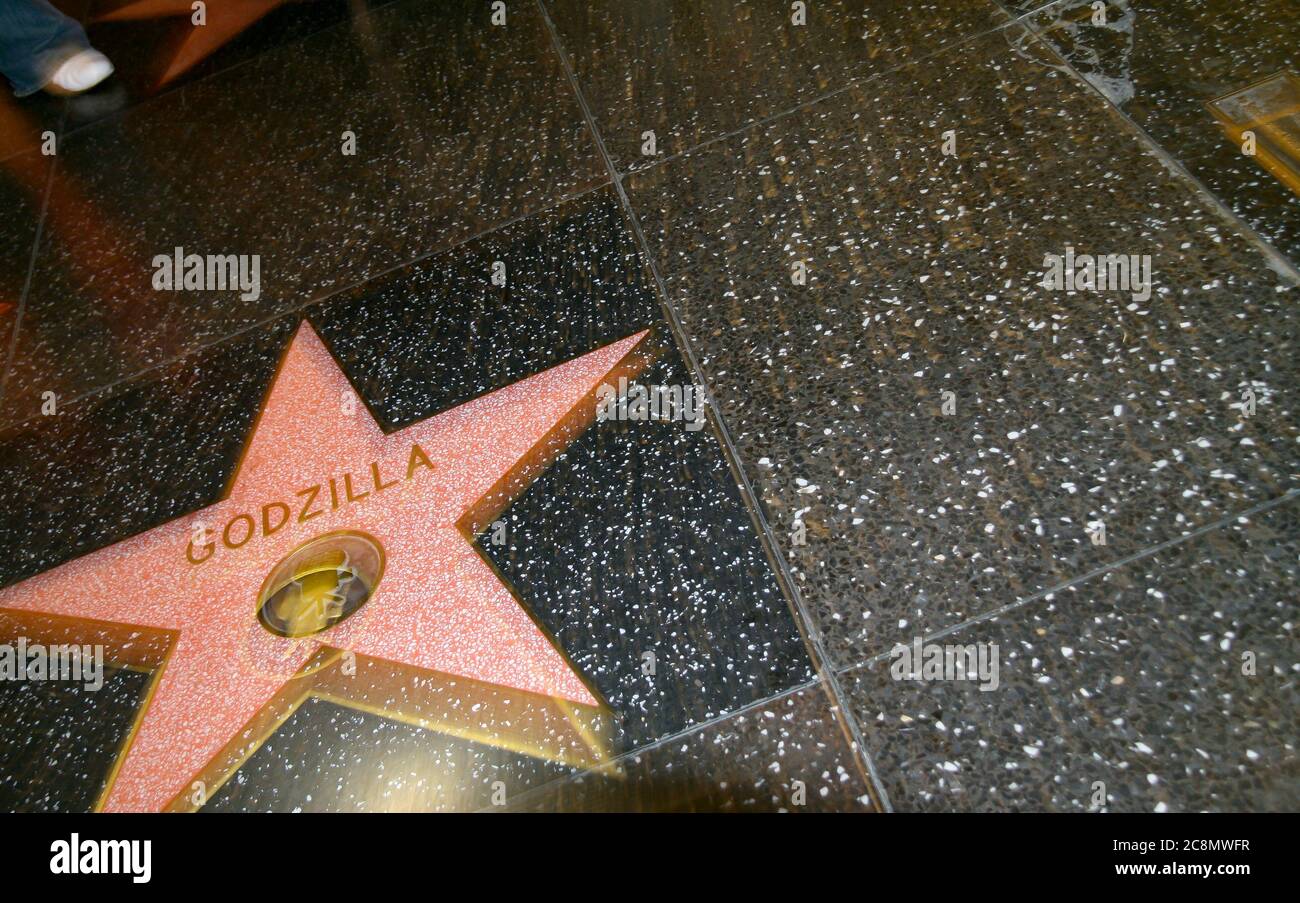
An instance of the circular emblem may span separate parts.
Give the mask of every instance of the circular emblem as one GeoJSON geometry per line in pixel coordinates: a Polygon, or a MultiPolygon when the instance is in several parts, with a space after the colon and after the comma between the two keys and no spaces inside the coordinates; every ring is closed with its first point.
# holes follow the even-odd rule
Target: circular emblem
{"type": "Polygon", "coordinates": [[[384,553],[377,540],[362,532],[342,531],[319,536],[296,548],[274,567],[264,582],[258,597],[257,618],[263,628],[276,636],[294,638],[311,636],[337,625],[361,608],[373,594],[384,572],[384,553]]]}

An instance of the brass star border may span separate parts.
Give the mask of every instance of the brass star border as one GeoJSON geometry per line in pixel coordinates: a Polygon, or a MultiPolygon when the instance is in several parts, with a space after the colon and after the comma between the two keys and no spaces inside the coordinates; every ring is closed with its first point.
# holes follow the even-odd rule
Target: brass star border
{"type": "Polygon", "coordinates": [[[607,704],[485,556],[475,540],[592,422],[599,386],[641,374],[658,356],[647,329],[387,434],[309,323],[303,321],[282,355],[227,490],[215,504],[0,590],[0,630],[33,643],[102,645],[109,664],[151,673],[150,684],[94,809],[190,811],[200,808],[301,705],[313,697],[471,741],[580,768],[598,767],[609,759],[612,718],[607,704]],[[341,529],[371,534],[384,546],[388,569],[368,602],[348,619],[311,638],[276,637],[256,621],[257,595],[266,573],[297,546],[341,529]]]}

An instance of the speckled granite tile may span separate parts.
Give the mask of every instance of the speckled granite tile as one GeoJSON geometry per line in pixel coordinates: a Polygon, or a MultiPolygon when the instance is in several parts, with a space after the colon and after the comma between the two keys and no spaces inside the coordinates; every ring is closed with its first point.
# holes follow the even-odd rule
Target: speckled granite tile
{"type": "MultiPolygon", "coordinates": [[[[484,551],[619,714],[619,743],[635,746],[783,690],[813,675],[807,654],[713,432],[668,424],[608,421],[591,426],[503,515],[510,542],[502,548],[484,544],[484,551]],[[644,654],[654,653],[661,676],[649,680],[642,670],[644,654]]],[[[603,188],[313,307],[310,314],[385,428],[397,428],[648,327],[659,330],[659,342],[668,342],[662,314],[612,188],[603,188]],[[491,284],[492,265],[505,264],[506,286],[491,284]]],[[[689,385],[689,374],[675,351],[663,344],[660,359],[638,379],[645,385],[689,385]]]]}
{"type": "Polygon", "coordinates": [[[415,727],[319,699],[311,699],[295,712],[211,798],[201,812],[468,812],[491,805],[494,797],[508,800],[513,794],[569,774],[572,768],[443,733],[415,727]]]}
{"type": "MultiPolygon", "coordinates": [[[[502,548],[484,544],[484,550],[567,652],[582,673],[589,675],[618,716],[618,744],[628,749],[779,692],[814,675],[807,654],[712,430],[686,431],[677,425],[611,421],[594,425],[502,515],[510,542],[502,548]],[[644,673],[645,655],[654,655],[655,674],[644,673]]],[[[682,362],[669,357],[645,371],[638,381],[649,386],[690,384],[682,362]]]]}
{"type": "Polygon", "coordinates": [[[455,3],[396,3],[374,12],[369,32],[329,29],[82,130],[65,139],[18,349],[0,415],[12,421],[32,416],[44,390],[74,397],[408,261],[592,187],[606,178],[576,102],[534,6],[520,6],[505,27],[490,26],[488,6],[466,0],[455,3]],[[238,291],[154,290],[154,257],[180,247],[187,253],[259,255],[260,294],[246,299],[238,291]],[[343,133],[356,135],[356,155],[343,154],[343,133]]]}
{"type": "MultiPolygon", "coordinates": [[[[102,688],[88,692],[83,684],[64,682],[0,681],[0,734],[6,741],[0,748],[0,812],[79,812],[91,810],[107,779],[118,749],[129,732],[136,709],[147,690],[148,675],[121,668],[106,671],[102,688]]],[[[11,644],[19,638],[5,633],[0,642],[11,644]]]]}
{"type": "Polygon", "coordinates": [[[802,111],[628,178],[629,195],[752,479],[837,665],[861,661],[918,632],[930,632],[1075,576],[1286,491],[1296,480],[1296,298],[1250,245],[1205,207],[1201,198],[1145,153],[1108,105],[1068,77],[1022,56],[1025,29],[1014,25],[928,63],[904,68],[802,111]],[[1144,302],[1115,292],[1053,291],[1042,287],[1046,254],[1087,253],[1151,255],[1154,289],[1144,302]],[[948,129],[955,130],[957,158],[941,153],[948,129]],[[791,284],[800,261],[807,265],[807,285],[791,284]],[[1255,397],[1256,416],[1242,416],[1247,390],[1255,397]]]}
{"type": "Polygon", "coordinates": [[[635,0],[596,4],[580,0],[547,0],[546,4],[610,153],[620,171],[647,166],[654,160],[643,152],[646,131],[654,131],[656,156],[668,156],[843,86],[852,78],[874,74],[1001,24],[1007,17],[992,0],[954,0],[901,4],[880,0],[822,0],[806,4],[806,24],[794,25],[792,4],[714,0],[686,3],[648,3],[635,0]]]}
{"type": "MultiPolygon", "coordinates": [[[[614,756],[802,685],[814,677],[812,662],[712,429],[688,430],[681,421],[595,421],[500,513],[506,541],[497,546],[490,526],[477,541],[483,555],[602,704],[601,744],[614,756]]],[[[373,280],[304,310],[364,403],[387,430],[414,423],[619,339],[649,330],[646,352],[658,355],[638,377],[642,385],[680,385],[688,379],[612,188],[601,189],[373,280]],[[506,285],[493,285],[491,263],[505,263],[506,285]]],[[[0,434],[0,466],[14,476],[7,496],[0,496],[0,540],[19,551],[8,557],[2,582],[9,583],[214,502],[230,475],[298,314],[291,314],[0,434]]],[[[513,793],[571,772],[569,760],[504,753],[527,744],[515,738],[487,747],[474,725],[428,736],[324,704],[311,703],[283,724],[209,804],[216,808],[475,808],[492,803],[480,794],[501,779],[513,793]],[[412,756],[428,754],[430,771],[413,776],[401,770],[412,756]],[[319,765],[309,777],[299,771],[302,756],[319,765]]],[[[442,696],[451,712],[471,708],[462,690],[442,696]]]]}
{"type": "Polygon", "coordinates": [[[659,320],[663,314],[648,285],[641,258],[612,187],[604,187],[473,239],[448,253],[436,255],[340,293],[306,310],[386,428],[396,429],[623,338],[659,320]],[[504,285],[493,284],[494,267],[499,263],[504,285]]]}
{"type": "Polygon", "coordinates": [[[5,586],[142,531],[218,499],[227,482],[293,324],[288,320],[188,357],[143,378],[116,386],[96,396],[63,406],[56,402],[55,413],[0,430],[0,470],[8,476],[0,490],[0,541],[9,551],[0,565],[0,586],[5,586]]]}
{"type": "Polygon", "coordinates": [[[1300,550],[1300,501],[1294,500],[1190,540],[983,623],[971,625],[936,641],[949,644],[998,644],[998,689],[982,692],[974,682],[893,680],[888,660],[845,676],[852,703],[892,802],[901,811],[1040,810],[1087,811],[1293,811],[1300,806],[1300,731],[1296,624],[1300,550]]]}
{"type": "Polygon", "coordinates": [[[586,771],[506,802],[506,811],[649,812],[872,812],[871,798],[858,761],[841,728],[834,706],[820,685],[813,685],[622,759],[605,770],[586,771]]]}
{"type": "Polygon", "coordinates": [[[0,209],[5,213],[0,219],[0,368],[7,363],[13,326],[16,321],[32,258],[32,252],[38,229],[42,202],[49,175],[50,159],[35,150],[0,160],[0,209]]]}
{"type": "Polygon", "coordinates": [[[547,812],[698,812],[759,811],[767,812],[872,811],[870,796],[860,768],[824,691],[813,685],[666,742],[623,757],[604,769],[581,771],[466,740],[405,725],[319,700],[307,703],[214,796],[204,811],[464,811],[476,809],[547,812]]]}
{"type": "Polygon", "coordinates": [[[1104,24],[1094,24],[1092,4],[1081,0],[1068,0],[1040,13],[1029,20],[1072,65],[1249,224],[1300,265],[1300,196],[1251,157],[1243,155],[1205,106],[1208,101],[1284,70],[1300,75],[1300,15],[1293,0],[1255,0],[1246,4],[1227,0],[1173,0],[1169,2],[1111,1],[1107,6],[1104,24]]]}

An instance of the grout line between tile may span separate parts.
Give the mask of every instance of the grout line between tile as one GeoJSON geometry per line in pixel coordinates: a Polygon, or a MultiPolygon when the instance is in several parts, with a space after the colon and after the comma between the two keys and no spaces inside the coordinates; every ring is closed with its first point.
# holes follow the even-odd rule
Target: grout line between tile
{"type": "Polygon", "coordinates": [[[791,107],[762,117],[737,128],[711,137],[692,146],[644,165],[630,168],[623,176],[636,176],[694,153],[702,149],[763,127],[783,118],[822,103],[855,87],[866,85],[907,68],[943,55],[988,36],[1020,23],[1023,19],[1067,0],[1052,0],[1030,12],[1017,16],[998,4],[998,8],[1008,16],[1008,20],[994,26],[971,33],[956,41],[915,57],[905,59],[898,64],[870,74],[851,77],[841,86],[801,102],[791,107]]]}
{"type": "MultiPolygon", "coordinates": [[[[191,355],[210,349],[268,324],[279,318],[327,301],[334,296],[354,289],[368,281],[381,277],[399,269],[452,250],[468,242],[569,201],[577,199],[610,183],[605,180],[576,193],[562,197],[528,214],[518,216],[475,233],[446,247],[426,252],[326,293],[272,314],[238,329],[198,345],[184,352],[122,376],[62,401],[63,405],[81,402],[168,366],[191,355]]],[[[699,144],[629,173],[638,174],[692,153],[702,148],[757,128],[843,93],[854,85],[867,83],[911,65],[955,49],[981,37],[997,32],[1027,17],[1066,0],[1053,0],[1018,17],[999,6],[1010,17],[1008,21],[968,36],[952,44],[870,75],[853,78],[843,86],[781,112],[775,113],[735,130],[709,139],[699,144]]],[[[0,403],[3,398],[17,344],[18,334],[27,295],[25,284],[17,312],[3,371],[0,375],[0,403]]],[[[18,428],[37,419],[38,415],[8,421],[0,413],[0,430],[18,428]]],[[[184,94],[185,87],[261,58],[262,54],[175,88],[184,94]]],[[[561,48],[561,64],[576,86],[576,75],[572,74],[568,59],[561,48]]],[[[558,41],[548,13],[542,11],[553,45],[558,41]]],[[[59,126],[59,143],[63,141],[67,107],[65,103],[59,126]]],[[[608,172],[616,172],[601,140],[597,148],[608,162],[608,172]]],[[[593,128],[595,123],[583,96],[578,99],[593,128]]],[[[347,24],[342,22],[302,37],[299,41],[347,24]]],[[[102,120],[97,120],[73,129],[69,134],[97,126],[102,120]]],[[[27,283],[32,279],[37,245],[33,249],[33,259],[28,269],[27,283]]],[[[42,225],[44,218],[44,203],[48,201],[48,194],[43,204],[41,216],[42,225]]]]}
{"type": "MultiPolygon", "coordinates": [[[[59,150],[62,146],[69,102],[65,99],[62,106],[55,132],[55,153],[50,159],[50,163],[42,193],[41,201],[26,274],[15,313],[14,321],[5,355],[3,369],[0,373],[0,404],[2,404],[15,355],[37,259],[43,236],[54,181],[59,164],[59,150]]],[[[0,429],[4,423],[0,421],[0,429]]]]}
{"type": "MultiPolygon", "coordinates": [[[[426,251],[359,278],[325,293],[268,315],[253,322],[151,365],[124,375],[60,402],[60,408],[94,399],[121,385],[132,382],[192,356],[214,348],[271,324],[277,320],[328,303],[340,295],[357,289],[368,283],[405,268],[451,252],[470,242],[483,238],[528,219],[548,212],[564,204],[578,200],[589,194],[609,187],[610,181],[605,177],[593,185],[555,199],[534,210],[514,216],[445,246],[426,251]]],[[[19,428],[38,419],[43,415],[34,415],[18,420],[6,421],[0,415],[0,432],[19,428]]],[[[2,400],[4,383],[0,380],[0,400],[2,400]]]]}
{"type": "MultiPolygon", "coordinates": [[[[743,498],[758,527],[759,537],[801,621],[800,626],[813,657],[814,663],[832,696],[850,740],[865,767],[867,779],[877,803],[884,812],[892,812],[892,805],[867,749],[862,732],[852,712],[820,633],[800,594],[742,465],[737,448],[717,408],[711,405],[712,420],[743,498]]],[[[665,316],[676,341],[690,368],[707,387],[713,384],[694,352],[679,316],[669,297],[667,289],[622,182],[622,177],[610,156],[555,26],[542,0],[535,1],[590,130],[655,284],[665,316]]]]}
{"type": "MultiPolygon", "coordinates": [[[[1282,495],[1258,504],[1205,525],[1183,536],[1159,543],[1106,565],[1095,568],[1080,576],[968,619],[960,623],[924,636],[922,643],[933,643],[972,627],[1029,605],[1101,576],[1223,528],[1232,521],[1278,507],[1300,495],[1300,490],[1292,490],[1282,495]]],[[[842,669],[838,676],[850,679],[852,674],[871,668],[889,658],[892,653],[885,651],[842,669]]]]}
{"type": "MultiPolygon", "coordinates": [[[[774,694],[693,724],[612,758],[601,765],[607,767],[634,760],[647,753],[681,741],[694,735],[770,705],[783,699],[822,685],[825,680],[820,676],[815,676],[800,683],[774,694]]],[[[544,791],[574,779],[580,773],[575,773],[539,784],[520,794],[518,799],[525,800],[538,796],[544,791]]],[[[501,812],[501,807],[488,806],[476,811],[482,812],[501,812]]],[[[510,811],[512,806],[508,804],[504,811],[510,811]]]]}
{"type": "MultiPolygon", "coordinates": [[[[1083,76],[1034,23],[1032,18],[1027,18],[1025,25],[1032,39],[1055,59],[1085,91],[1093,94],[1134,133],[1140,143],[1165,166],[1166,170],[1185,181],[1201,199],[1223,219],[1229,223],[1268,260],[1274,271],[1289,278],[1294,285],[1300,285],[1300,271],[1295,263],[1248,223],[1153,137],[1150,133],[1083,76]]],[[[1035,11],[1035,14],[1046,10],[1046,6],[1035,11]]],[[[994,0],[1001,6],[1003,0],[994,0]]]]}
{"type": "MultiPolygon", "coordinates": [[[[1240,518],[1249,517],[1283,505],[1300,496],[1300,489],[1292,489],[1284,494],[1215,520],[1183,535],[1153,545],[1112,562],[1092,569],[1076,577],[985,612],[925,636],[924,642],[931,642],[954,634],[975,625],[988,621],[1104,575],[1217,531],[1240,518]]],[[[888,658],[892,654],[885,650],[862,661],[842,668],[839,674],[844,675],[873,666],[888,658]]]]}

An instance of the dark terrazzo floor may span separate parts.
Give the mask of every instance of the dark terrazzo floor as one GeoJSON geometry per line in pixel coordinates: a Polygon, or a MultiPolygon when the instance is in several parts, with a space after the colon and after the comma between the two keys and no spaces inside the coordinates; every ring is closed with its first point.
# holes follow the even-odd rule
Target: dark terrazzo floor
{"type": "MultiPolygon", "coordinates": [[[[604,422],[591,426],[500,515],[509,541],[499,548],[480,536],[482,552],[610,708],[610,754],[629,755],[650,744],[667,744],[654,761],[699,761],[692,786],[660,796],[653,773],[621,780],[649,808],[707,805],[747,786],[757,806],[773,792],[765,765],[777,760],[804,766],[817,803],[832,791],[820,775],[832,773],[836,798],[869,800],[868,788],[842,724],[824,708],[808,715],[808,746],[785,747],[788,731],[752,733],[747,770],[710,785],[702,751],[672,754],[674,740],[707,723],[732,740],[727,716],[802,687],[824,701],[812,661],[713,430],[686,430],[681,423],[604,422]]],[[[638,379],[653,386],[690,382],[613,191],[603,188],[385,275],[304,310],[379,423],[391,432],[628,336],[648,329],[659,356],[638,379]],[[508,262],[507,285],[492,284],[490,263],[508,262]]],[[[290,314],[61,408],[59,413],[9,427],[0,437],[0,459],[15,478],[3,495],[5,544],[17,550],[1,579],[6,585],[189,512],[222,497],[273,369],[300,315],[290,314]]],[[[298,710],[210,800],[214,810],[301,809],[305,810],[474,809],[492,805],[497,781],[507,787],[506,798],[572,773],[574,769],[468,738],[456,739],[315,701],[298,710]]],[[[73,695],[53,709],[19,700],[15,725],[42,715],[52,731],[70,730],[84,701],[73,695]]],[[[75,800],[83,775],[58,767],[54,788],[75,800]]],[[[55,792],[41,787],[41,797],[14,797],[31,806],[55,792]]]]}
{"type": "Polygon", "coordinates": [[[369,17],[366,31],[333,28],[187,85],[64,138],[14,356],[6,375],[0,418],[22,421],[38,412],[44,391],[75,398],[367,278],[421,254],[436,252],[504,220],[518,218],[604,181],[604,172],[536,10],[520,9],[510,27],[493,30],[480,3],[387,5],[369,17]],[[180,246],[193,253],[259,254],[261,295],[245,300],[238,291],[159,291],[152,288],[152,257],[180,246]],[[357,155],[341,153],[344,132],[356,137],[357,155]],[[432,131],[441,122],[457,122],[455,130],[432,131]]]}
{"type": "Polygon", "coordinates": [[[101,690],[88,693],[81,684],[54,682],[5,682],[0,685],[0,733],[7,739],[0,754],[0,810],[11,812],[84,812],[94,805],[123,736],[129,729],[136,709],[147,688],[148,675],[119,668],[106,676],[101,690]],[[52,724],[64,729],[58,736],[49,733],[52,724]]]}
{"type": "Polygon", "coordinates": [[[1000,650],[999,688],[984,692],[971,682],[929,683],[893,680],[889,658],[844,676],[894,805],[900,810],[1221,811],[1294,811],[1300,804],[1297,738],[1300,734],[1300,664],[1297,660],[1296,621],[1300,608],[1295,591],[1300,561],[1300,501],[1293,499],[1266,511],[1238,518],[1218,529],[936,640],[946,644],[996,643],[1000,650]]]}
{"type": "Polygon", "coordinates": [[[1294,296],[1254,249],[1154,160],[1097,99],[1019,52],[1028,32],[1015,26],[964,45],[942,70],[921,63],[628,179],[628,190],[669,289],[797,579],[838,665],[854,664],[914,634],[938,630],[1282,493],[1293,485],[1298,420],[1286,389],[1296,381],[1294,296]],[[1113,293],[1051,292],[1041,287],[1044,254],[1067,248],[1151,255],[1155,287],[1146,303],[1113,293]],[[1260,417],[1243,419],[1234,405],[1248,386],[1261,398],[1260,417]],[[940,130],[958,125],[959,157],[939,154],[940,130]],[[801,261],[809,270],[807,286],[791,285],[791,269],[801,261]],[[1108,542],[1097,546],[1086,531],[1103,521],[1108,542]],[[943,414],[944,392],[953,392],[953,412],[943,414]]]}
{"type": "Polygon", "coordinates": [[[547,5],[603,139],[617,167],[623,171],[645,167],[698,144],[841,88],[847,81],[885,71],[1005,22],[1008,17],[993,0],[953,0],[900,4],[885,0],[836,0],[806,4],[804,23],[795,25],[792,4],[730,3],[599,4],[578,0],[560,0],[547,5]],[[645,132],[654,132],[652,151],[645,132]]]}
{"type": "Polygon", "coordinates": [[[856,764],[848,757],[836,711],[821,688],[815,686],[778,696],[723,721],[711,723],[690,734],[620,758],[605,769],[578,773],[562,781],[549,783],[507,802],[507,810],[541,812],[568,811],[589,812],[656,811],[689,812],[852,812],[872,809],[856,764]]]}
{"type": "Polygon", "coordinates": [[[508,803],[517,794],[567,775],[573,770],[547,760],[495,748],[446,734],[440,734],[314,698],[302,706],[213,797],[203,811],[226,812],[286,811],[347,812],[471,811],[491,806],[494,794],[508,803]]]}
{"type": "MultiPolygon", "coordinates": [[[[173,22],[103,23],[121,0],[66,4],[119,64],[119,76],[84,99],[0,102],[0,336],[5,359],[0,402],[0,536],[8,547],[3,586],[202,507],[220,496],[291,329],[307,315],[384,429],[397,429],[646,327],[661,353],[648,379],[707,382],[719,419],[705,431],[608,422],[590,429],[506,511],[512,542],[483,552],[612,706],[615,761],[592,773],[318,701],[301,707],[210,802],[210,809],[833,810],[1295,810],[1300,769],[1294,745],[1297,530],[1296,287],[1263,241],[1296,260],[1296,197],[1229,146],[1203,101],[1296,62],[1288,3],[1110,2],[1104,27],[1077,1],[814,2],[798,25],[789,4],[510,2],[504,27],[478,2],[297,3],[279,6],[173,84],[155,78],[179,32],[173,22]],[[152,290],[150,259],[179,245],[196,252],[261,254],[262,295],[152,290]],[[938,633],[937,642],[998,644],[999,688],[893,679],[890,648],[938,633]],[[1151,255],[1152,296],[1043,289],[1044,254],[1075,251],[1151,255]],[[662,668],[650,681],[638,665],[648,647],[662,668]],[[56,158],[38,152],[45,129],[58,134],[56,158]],[[358,136],[355,158],[338,151],[343,130],[358,136]],[[506,286],[489,280],[495,262],[508,264],[506,286]]],[[[0,765],[5,808],[85,808],[97,795],[140,688],[118,680],[111,695],[15,694],[0,730],[22,740],[25,765],[0,765]],[[40,775],[30,770],[32,736],[52,738],[40,775]]]]}
{"type": "Polygon", "coordinates": [[[1093,25],[1092,4],[1075,0],[1039,12],[1027,20],[1073,67],[1259,233],[1300,265],[1300,197],[1229,140],[1205,105],[1209,101],[1284,70],[1300,71],[1300,15],[1293,0],[1256,0],[1248,3],[1196,0],[1111,0],[1103,23],[1093,25]]]}

